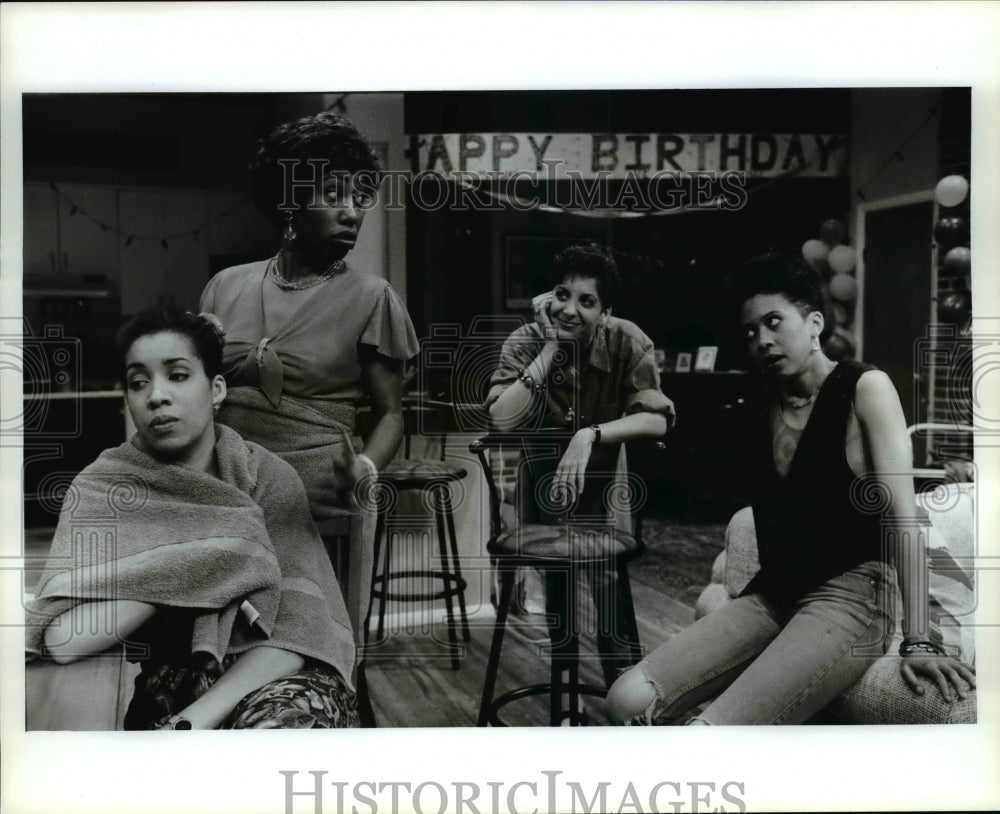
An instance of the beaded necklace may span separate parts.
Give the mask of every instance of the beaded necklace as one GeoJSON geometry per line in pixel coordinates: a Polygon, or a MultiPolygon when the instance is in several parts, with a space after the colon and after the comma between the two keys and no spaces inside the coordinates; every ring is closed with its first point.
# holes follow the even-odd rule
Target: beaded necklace
{"type": "Polygon", "coordinates": [[[289,281],[280,272],[281,258],[280,252],[269,261],[269,271],[275,285],[284,290],[301,290],[313,287],[325,281],[341,271],[347,265],[343,259],[337,260],[332,263],[320,274],[297,281],[289,281]]]}

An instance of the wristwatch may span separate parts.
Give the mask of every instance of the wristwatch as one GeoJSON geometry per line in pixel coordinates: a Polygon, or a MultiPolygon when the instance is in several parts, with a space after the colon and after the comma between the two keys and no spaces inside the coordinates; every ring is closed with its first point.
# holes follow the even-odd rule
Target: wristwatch
{"type": "Polygon", "coordinates": [[[179,715],[174,715],[165,721],[160,728],[162,729],[181,730],[193,730],[193,725],[189,720],[179,715]]]}
{"type": "Polygon", "coordinates": [[[594,442],[592,443],[596,444],[600,443],[602,435],[600,425],[594,424],[589,427],[595,434],[594,442]]]}

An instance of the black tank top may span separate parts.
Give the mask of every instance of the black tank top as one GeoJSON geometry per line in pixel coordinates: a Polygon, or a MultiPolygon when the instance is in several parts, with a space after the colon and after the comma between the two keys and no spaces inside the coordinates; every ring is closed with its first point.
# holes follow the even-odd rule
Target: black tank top
{"type": "Polygon", "coordinates": [[[868,560],[883,560],[881,540],[882,519],[880,507],[865,499],[866,490],[850,468],[846,454],[846,434],[858,378],[873,367],[852,360],[839,363],[823,383],[784,479],[774,465],[769,399],[763,388],[750,411],[750,442],[753,495],[752,504],[761,570],[742,593],[761,592],[777,600],[795,600],[821,583],[868,560]]]}

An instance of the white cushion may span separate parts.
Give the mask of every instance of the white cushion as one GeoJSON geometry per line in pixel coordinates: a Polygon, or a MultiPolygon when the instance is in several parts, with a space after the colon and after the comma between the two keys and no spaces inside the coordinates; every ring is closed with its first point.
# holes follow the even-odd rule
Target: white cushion
{"type": "Polygon", "coordinates": [[[934,491],[917,494],[917,504],[926,510],[932,524],[927,543],[928,553],[931,638],[945,647],[949,653],[957,655],[970,664],[975,663],[974,614],[975,606],[975,575],[974,562],[976,543],[975,510],[975,489],[972,483],[941,484],[934,491]]]}
{"type": "MultiPolygon", "coordinates": [[[[973,665],[975,658],[973,615],[975,607],[974,581],[975,531],[975,487],[973,483],[954,483],[939,485],[934,491],[919,493],[916,500],[918,506],[926,511],[932,525],[927,537],[931,631],[931,638],[945,646],[948,651],[973,665]]],[[[728,597],[738,596],[759,569],[757,546],[751,507],[744,507],[734,514],[726,530],[726,548],[713,565],[712,583],[724,582],[728,597]]],[[[699,602],[699,610],[717,607],[716,596],[711,601],[699,602]]],[[[901,637],[898,629],[892,652],[901,637]]]]}

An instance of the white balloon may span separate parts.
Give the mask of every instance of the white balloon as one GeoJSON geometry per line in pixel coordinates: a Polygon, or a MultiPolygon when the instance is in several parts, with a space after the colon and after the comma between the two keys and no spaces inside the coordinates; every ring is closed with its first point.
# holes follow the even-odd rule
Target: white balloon
{"type": "Polygon", "coordinates": [[[831,250],[827,259],[830,267],[833,272],[840,274],[845,274],[854,270],[856,263],[856,254],[852,247],[844,245],[840,245],[831,250]]]}
{"type": "Polygon", "coordinates": [[[969,182],[961,175],[950,175],[940,179],[935,188],[935,198],[941,206],[954,207],[964,201],[969,191],[969,182]]]}

